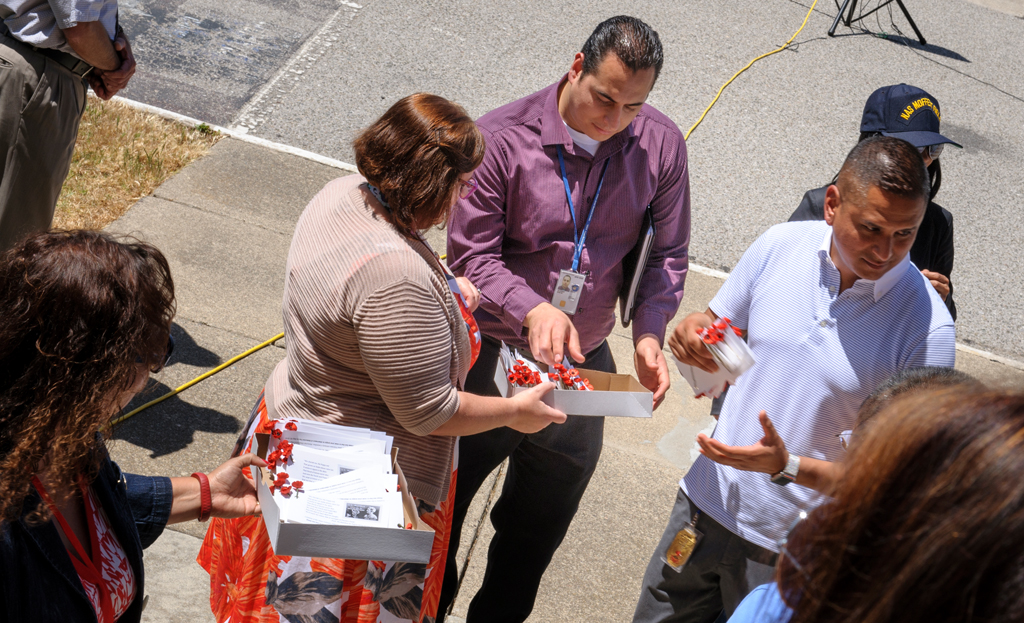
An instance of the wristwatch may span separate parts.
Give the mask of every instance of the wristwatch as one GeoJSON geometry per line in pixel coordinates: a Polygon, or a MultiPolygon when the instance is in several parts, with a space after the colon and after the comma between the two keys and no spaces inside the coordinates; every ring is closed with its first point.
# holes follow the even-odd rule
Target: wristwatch
{"type": "Polygon", "coordinates": [[[785,468],[781,471],[771,476],[771,482],[775,484],[783,486],[787,485],[791,482],[795,482],[799,469],[800,457],[794,454],[790,453],[785,468]]]}

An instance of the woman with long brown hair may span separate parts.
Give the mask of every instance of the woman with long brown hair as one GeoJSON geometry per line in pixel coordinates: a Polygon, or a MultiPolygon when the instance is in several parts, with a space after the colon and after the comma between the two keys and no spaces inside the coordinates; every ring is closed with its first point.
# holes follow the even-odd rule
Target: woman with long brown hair
{"type": "Polygon", "coordinates": [[[420,93],[404,97],[358,137],[354,145],[359,174],[331,181],[308,205],[297,224],[288,258],[283,306],[287,355],[272,373],[254,409],[248,436],[239,447],[251,445],[252,433],[277,418],[305,418],[382,431],[393,436],[411,495],[418,501],[420,518],[436,532],[429,564],[275,556],[260,517],[213,522],[198,560],[211,574],[211,603],[217,620],[237,623],[303,621],[432,621],[436,613],[450,531],[456,437],[506,426],[530,433],[566,418],[540,400],[554,385],[547,383],[510,399],[477,396],[460,390],[479,348],[480,337],[470,310],[479,294],[469,281],[456,279],[422,238],[419,231],[446,222],[459,197],[466,197],[477,188],[472,175],[484,156],[484,138],[462,107],[435,95],[420,93]]]}
{"type": "Polygon", "coordinates": [[[935,392],[918,392],[893,401],[854,437],[844,476],[835,487],[833,500],[815,509],[794,529],[781,554],[776,583],[757,588],[739,607],[730,621],[810,623],[1020,622],[1024,615],[1024,395],[961,387],[935,392]]]}
{"type": "Polygon", "coordinates": [[[265,464],[251,455],[231,460],[210,474],[186,478],[156,478],[123,474],[107,455],[104,440],[111,420],[166,362],[175,292],[167,262],[157,248],[135,241],[120,241],[97,231],[48,232],[28,237],[0,258],[0,575],[0,621],[90,621],[104,623],[140,621],[144,594],[142,552],[168,524],[211,515],[230,517],[255,513],[258,507],[253,485],[241,473],[250,463],[265,464]]]}

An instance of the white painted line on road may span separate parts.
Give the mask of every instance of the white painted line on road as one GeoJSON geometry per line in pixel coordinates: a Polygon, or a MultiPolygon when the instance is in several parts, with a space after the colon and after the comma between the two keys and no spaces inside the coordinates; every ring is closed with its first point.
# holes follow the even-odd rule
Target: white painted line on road
{"type": "MultiPolygon", "coordinates": [[[[239,140],[343,170],[358,172],[355,165],[336,160],[313,152],[249,135],[243,130],[206,124],[214,130],[239,140]]],[[[184,115],[115,95],[114,100],[136,109],[141,110],[194,127],[205,123],[184,115]]],[[[957,342],[956,349],[971,354],[1024,371],[1024,363],[957,342]]],[[[728,273],[696,264],[690,263],[688,270],[722,280],[728,279],[728,273]]]]}
{"type": "Polygon", "coordinates": [[[303,73],[314,65],[334,43],[340,40],[340,32],[335,31],[340,17],[347,14],[350,20],[363,7],[352,2],[341,1],[339,8],[323,25],[240,110],[232,122],[232,126],[247,131],[256,129],[294,89],[303,73]]]}
{"type": "Polygon", "coordinates": [[[352,164],[333,159],[316,153],[249,135],[243,129],[227,128],[205,123],[199,120],[164,109],[121,97],[116,95],[113,100],[135,109],[140,110],[193,127],[206,124],[210,129],[244,142],[261,146],[276,151],[292,155],[346,171],[357,172],[357,167],[352,164]]]}
{"type": "Polygon", "coordinates": [[[974,348],[958,342],[956,345],[957,350],[985,358],[998,363],[1020,370],[1024,370],[1024,363],[986,351],[974,348]]]}
{"type": "Polygon", "coordinates": [[[728,274],[722,271],[701,266],[693,263],[689,263],[688,270],[723,280],[723,281],[728,278],[728,274]]]}

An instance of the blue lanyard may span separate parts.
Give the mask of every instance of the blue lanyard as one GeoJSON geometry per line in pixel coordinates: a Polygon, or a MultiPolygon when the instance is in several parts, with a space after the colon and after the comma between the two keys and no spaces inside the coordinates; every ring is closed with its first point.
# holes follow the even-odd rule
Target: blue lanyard
{"type": "Polygon", "coordinates": [[[575,249],[571,269],[574,273],[578,270],[579,264],[592,218],[595,212],[601,190],[607,169],[610,162],[610,158],[605,161],[588,217],[582,231],[578,232],[573,201],[565,167],[562,146],[558,145],[557,150],[560,168],[564,186],[574,227],[574,237],[575,249]]]}

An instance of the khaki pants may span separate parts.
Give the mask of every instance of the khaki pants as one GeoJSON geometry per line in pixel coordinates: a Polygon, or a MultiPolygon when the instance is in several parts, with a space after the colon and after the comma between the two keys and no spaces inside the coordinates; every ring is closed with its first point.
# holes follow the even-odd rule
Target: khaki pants
{"type": "Polygon", "coordinates": [[[0,156],[2,163],[0,174],[0,252],[10,248],[25,235],[49,229],[62,185],[68,173],[80,122],[86,104],[86,85],[84,79],[11,37],[0,34],[0,156]]]}

